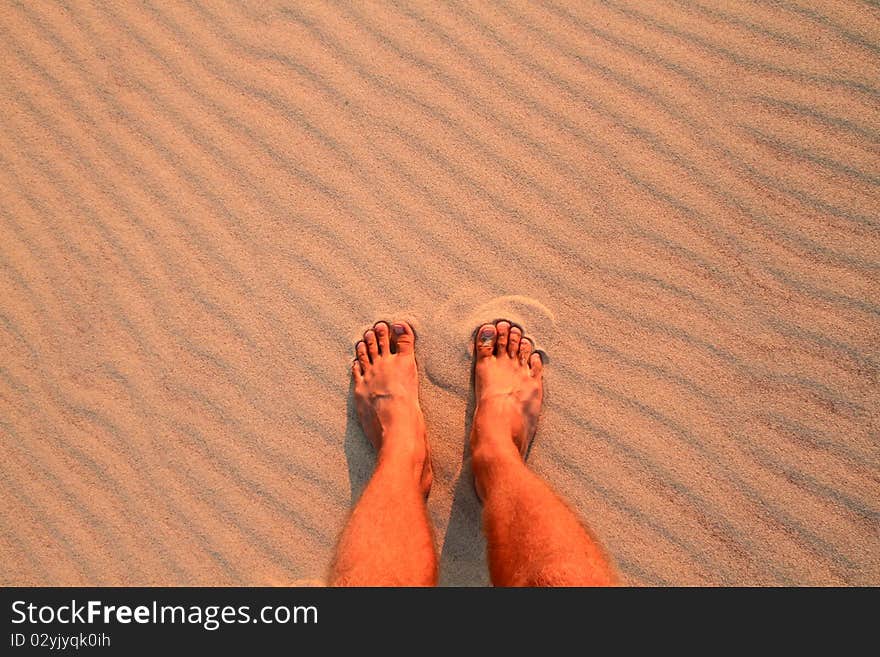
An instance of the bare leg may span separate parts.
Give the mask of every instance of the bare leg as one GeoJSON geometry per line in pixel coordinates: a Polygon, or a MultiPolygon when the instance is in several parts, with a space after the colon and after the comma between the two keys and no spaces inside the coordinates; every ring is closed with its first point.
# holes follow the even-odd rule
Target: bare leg
{"type": "Polygon", "coordinates": [[[476,406],[471,436],[472,459],[477,491],[484,503],[484,530],[487,536],[490,571],[493,584],[503,586],[577,586],[614,584],[614,574],[603,552],[568,506],[536,475],[526,467],[523,458],[536,429],[543,393],[543,362],[520,328],[506,321],[483,325],[477,333],[475,373],[476,406]]]}
{"type": "Polygon", "coordinates": [[[331,575],[331,584],[339,586],[429,586],[437,583],[437,558],[425,503],[432,477],[424,421],[418,401],[418,382],[414,351],[414,332],[405,322],[394,322],[390,330],[386,323],[378,322],[356,346],[357,358],[353,364],[354,391],[359,418],[365,433],[377,450],[378,462],[372,477],[356,506],[341,536],[331,575]]]}

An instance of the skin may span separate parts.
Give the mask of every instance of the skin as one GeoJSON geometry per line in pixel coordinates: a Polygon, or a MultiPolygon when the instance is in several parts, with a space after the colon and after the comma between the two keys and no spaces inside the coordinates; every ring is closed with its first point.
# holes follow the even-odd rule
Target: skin
{"type": "MultiPolygon", "coordinates": [[[[615,584],[615,577],[607,557],[570,508],[525,464],[524,457],[536,430],[543,397],[543,361],[521,328],[503,320],[481,326],[476,335],[474,374],[476,403],[470,439],[476,490],[484,505],[483,523],[487,541],[491,580],[497,586],[583,586],[615,584]]],[[[425,503],[431,482],[431,466],[423,416],[418,401],[418,374],[414,357],[415,335],[406,322],[378,323],[356,345],[357,357],[352,367],[356,405],[363,430],[378,452],[377,468],[342,533],[331,575],[332,585],[369,586],[429,586],[437,583],[437,558],[425,503]]]]}
{"type": "Polygon", "coordinates": [[[367,437],[377,450],[377,465],[341,536],[330,582],[339,586],[431,586],[437,583],[437,557],[425,502],[432,480],[424,420],[418,401],[418,376],[414,354],[415,337],[411,327],[404,322],[394,322],[392,331],[385,322],[378,322],[356,345],[357,357],[352,365],[354,392],[359,419],[367,437]]]}

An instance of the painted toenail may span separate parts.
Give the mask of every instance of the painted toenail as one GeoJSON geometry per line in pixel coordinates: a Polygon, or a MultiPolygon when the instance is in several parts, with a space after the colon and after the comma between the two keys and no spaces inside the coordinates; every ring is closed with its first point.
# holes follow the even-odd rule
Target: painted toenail
{"type": "Polygon", "coordinates": [[[494,336],[494,330],[490,328],[486,328],[481,332],[480,337],[480,342],[485,343],[490,342],[494,336]]]}
{"type": "Polygon", "coordinates": [[[405,334],[406,330],[404,326],[399,324],[394,324],[392,327],[395,334],[399,336],[405,334]]]}

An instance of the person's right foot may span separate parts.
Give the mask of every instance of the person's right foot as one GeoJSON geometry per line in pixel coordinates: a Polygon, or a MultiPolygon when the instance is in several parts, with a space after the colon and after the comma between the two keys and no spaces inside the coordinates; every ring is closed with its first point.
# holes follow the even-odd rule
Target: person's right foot
{"type": "Polygon", "coordinates": [[[534,351],[532,341],[524,335],[521,328],[505,320],[501,320],[493,324],[482,324],[476,335],[475,392],[476,404],[471,435],[471,447],[473,458],[477,460],[519,453],[520,458],[524,457],[535,433],[543,395],[542,375],[543,365],[540,354],[534,351]]]}

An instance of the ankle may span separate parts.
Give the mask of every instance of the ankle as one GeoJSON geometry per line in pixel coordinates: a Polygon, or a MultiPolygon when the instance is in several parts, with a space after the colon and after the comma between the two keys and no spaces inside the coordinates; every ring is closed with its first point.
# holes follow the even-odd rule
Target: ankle
{"type": "Polygon", "coordinates": [[[382,444],[377,455],[377,467],[411,473],[418,479],[424,468],[427,455],[424,438],[419,435],[419,429],[412,428],[403,433],[388,432],[383,435],[382,444]]]}
{"type": "Polygon", "coordinates": [[[516,471],[525,467],[522,457],[513,442],[504,443],[509,447],[503,447],[501,443],[497,445],[479,445],[472,447],[471,462],[475,485],[479,498],[485,502],[492,490],[498,489],[501,482],[516,471]]]}
{"type": "Polygon", "coordinates": [[[515,401],[506,395],[486,397],[478,401],[474,414],[471,435],[471,446],[472,454],[476,459],[493,460],[513,454],[520,462],[522,458],[519,446],[522,429],[521,415],[515,410],[515,401]]]}
{"type": "Polygon", "coordinates": [[[523,458],[510,432],[499,432],[493,436],[488,436],[484,433],[475,436],[472,431],[471,442],[471,459],[475,467],[488,466],[507,463],[511,461],[522,463],[523,458]]]}

